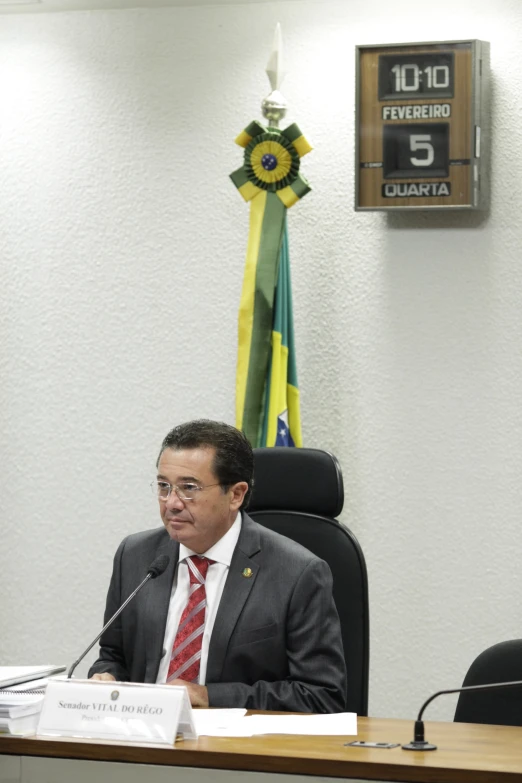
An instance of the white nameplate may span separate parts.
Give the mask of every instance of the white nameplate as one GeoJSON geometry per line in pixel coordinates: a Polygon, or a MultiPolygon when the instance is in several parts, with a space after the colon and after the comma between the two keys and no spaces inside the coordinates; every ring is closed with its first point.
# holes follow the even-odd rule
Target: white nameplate
{"type": "Polygon", "coordinates": [[[178,733],[187,739],[197,739],[188,692],[183,686],[175,686],[65,679],[49,680],[44,698],[37,731],[38,735],[107,739],[121,741],[173,745],[178,733]]]}

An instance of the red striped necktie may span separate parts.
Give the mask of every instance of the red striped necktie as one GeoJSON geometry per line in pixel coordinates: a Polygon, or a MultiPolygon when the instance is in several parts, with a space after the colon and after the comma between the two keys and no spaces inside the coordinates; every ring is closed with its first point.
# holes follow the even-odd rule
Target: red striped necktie
{"type": "Polygon", "coordinates": [[[206,598],[205,581],[209,565],[215,561],[195,555],[186,559],[189,570],[190,582],[188,601],[182,614],[174,642],[167,678],[167,682],[179,678],[189,682],[198,682],[199,676],[202,641],[205,624],[206,604],[206,598]]]}

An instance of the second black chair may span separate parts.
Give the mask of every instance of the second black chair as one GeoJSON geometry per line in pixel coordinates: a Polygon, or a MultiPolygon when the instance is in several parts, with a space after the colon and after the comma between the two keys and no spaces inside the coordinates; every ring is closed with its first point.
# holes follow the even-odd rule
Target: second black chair
{"type": "Polygon", "coordinates": [[[247,513],[257,522],[296,541],[327,562],[331,568],[333,579],[333,595],[339,615],[348,677],[348,710],[363,716],[368,714],[369,638],[369,609],[367,572],[363,552],[353,533],[334,518],[341,513],[344,500],[342,473],[338,461],[333,455],[319,449],[281,448],[254,448],[254,489],[247,513]]]}
{"type": "MultiPolygon", "coordinates": [[[[522,726],[522,686],[508,688],[474,692],[464,692],[459,695],[454,721],[459,722],[522,726]]],[[[463,686],[480,685],[489,683],[506,682],[522,680],[522,639],[515,639],[496,644],[483,651],[472,663],[464,679],[463,686]]]]}

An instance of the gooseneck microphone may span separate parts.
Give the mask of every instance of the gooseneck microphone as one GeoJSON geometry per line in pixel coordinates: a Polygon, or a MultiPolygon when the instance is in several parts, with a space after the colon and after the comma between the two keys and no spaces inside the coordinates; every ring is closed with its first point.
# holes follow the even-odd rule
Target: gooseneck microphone
{"type": "Polygon", "coordinates": [[[78,665],[101,637],[106,630],[120,614],[123,610],[142,588],[150,579],[154,579],[163,573],[169,564],[170,558],[166,555],[159,555],[152,563],[149,568],[146,576],[143,580],[109,620],[90,645],[72,665],[68,672],[67,679],[71,678],[74,671],[78,665]]]}
{"type": "Polygon", "coordinates": [[[437,746],[426,741],[424,723],[422,720],[422,716],[427,706],[439,695],[466,692],[490,690],[512,687],[522,687],[522,681],[509,681],[511,682],[492,683],[470,686],[464,686],[456,689],[444,690],[437,692],[427,699],[421,708],[417,719],[414,726],[414,739],[409,743],[402,746],[402,749],[426,751],[436,750],[437,746]]]}

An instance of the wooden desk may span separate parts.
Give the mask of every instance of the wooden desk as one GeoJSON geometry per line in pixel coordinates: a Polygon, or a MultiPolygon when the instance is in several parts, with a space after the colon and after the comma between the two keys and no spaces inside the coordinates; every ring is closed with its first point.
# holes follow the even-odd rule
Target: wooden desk
{"type": "MultiPolygon", "coordinates": [[[[420,753],[394,749],[370,749],[345,747],[354,737],[267,736],[250,738],[220,738],[202,737],[197,741],[178,742],[174,749],[67,739],[0,737],[0,783],[82,783],[86,781],[121,783],[163,783],[175,779],[177,783],[230,783],[246,781],[253,783],[309,783],[330,778],[382,781],[412,781],[418,783],[509,783],[522,780],[522,728],[430,722],[426,724],[426,738],[438,746],[438,751],[420,753]],[[289,781],[288,774],[296,776],[289,781]]],[[[386,741],[404,743],[413,739],[413,721],[367,718],[358,718],[358,740],[379,742],[386,741]]]]}

